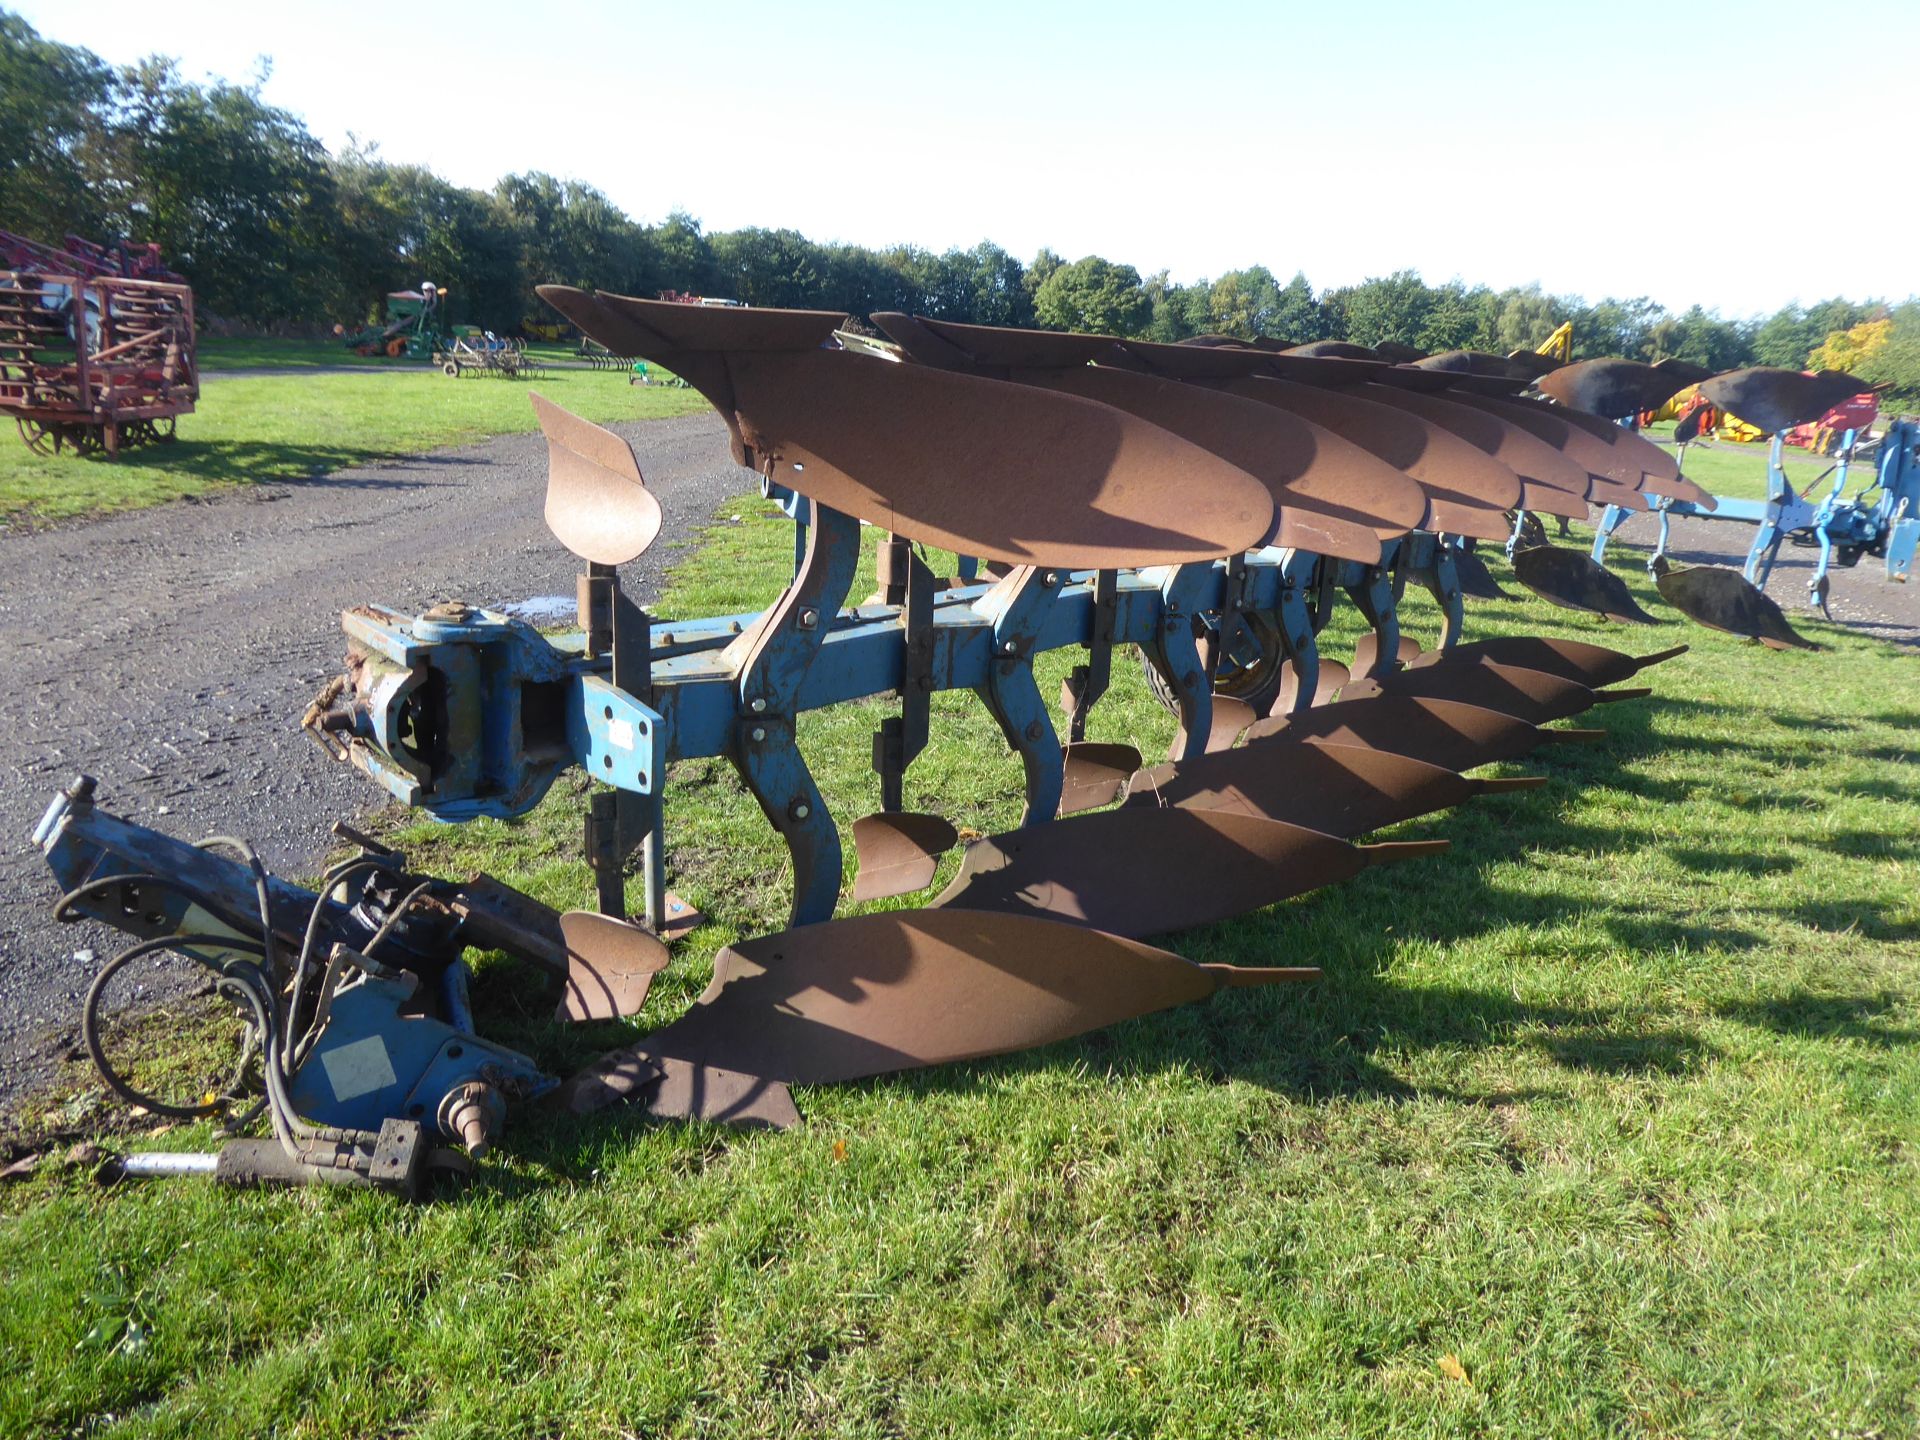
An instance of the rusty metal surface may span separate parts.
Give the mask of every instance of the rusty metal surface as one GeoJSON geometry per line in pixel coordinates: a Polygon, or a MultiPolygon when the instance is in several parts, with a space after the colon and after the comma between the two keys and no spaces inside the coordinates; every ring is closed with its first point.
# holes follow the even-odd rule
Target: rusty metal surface
{"type": "Polygon", "coordinates": [[[1114,355],[1103,357],[1103,363],[1120,364],[1176,379],[1226,379],[1254,373],[1265,373],[1277,356],[1252,348],[1184,345],[1127,339],[1117,342],[1114,355]]]}
{"type": "Polygon", "coordinates": [[[1127,806],[1228,810],[1296,825],[1347,840],[1394,823],[1458,805],[1480,791],[1483,783],[1462,777],[1453,770],[1383,750],[1343,744],[1257,744],[1141,770],[1130,783],[1127,806]]]}
{"type": "Polygon", "coordinates": [[[881,812],[858,818],[851,827],[858,865],[852,900],[862,902],[909,893],[931,884],[937,870],[939,857],[959,841],[956,829],[941,816],[914,812],[881,812]]]}
{"type": "Polygon", "coordinates": [[[1658,407],[1692,382],[1672,369],[1662,370],[1644,363],[1618,358],[1605,358],[1579,362],[1552,371],[1536,379],[1535,387],[1556,401],[1610,421],[1658,407]]]}
{"type": "Polygon", "coordinates": [[[1588,611],[1617,621],[1648,624],[1658,623],[1635,600],[1623,581],[1585,553],[1545,544],[1517,551],[1511,560],[1516,579],[1540,597],[1564,608],[1588,611]]]}
{"type": "Polygon", "coordinates": [[[1121,796],[1128,778],[1140,766],[1142,756],[1137,748],[1127,743],[1071,741],[1064,746],[1063,786],[1059,814],[1068,815],[1108,805],[1121,796]]]}
{"type": "Polygon", "coordinates": [[[1322,340],[1285,348],[1282,353],[1311,358],[1327,358],[1377,361],[1383,358],[1377,350],[1347,341],[1331,340],[1322,340]]]}
{"type": "Polygon", "coordinates": [[[1871,383],[1844,372],[1822,371],[1809,375],[1796,371],[1766,367],[1755,367],[1725,373],[1700,382],[1700,391],[1713,405],[1769,433],[1813,422],[1842,401],[1872,389],[1871,383]]]}
{"type": "Polygon", "coordinates": [[[1646,668],[1666,662],[1688,651],[1684,644],[1638,657],[1586,642],[1547,637],[1513,636],[1489,638],[1459,645],[1447,652],[1428,652],[1413,663],[1421,666],[1459,660],[1485,660],[1554,674],[1597,689],[1626,680],[1646,668]]]}
{"type": "Polygon", "coordinates": [[[1688,617],[1705,627],[1753,639],[1773,649],[1816,649],[1820,648],[1795,631],[1776,602],[1749,582],[1738,570],[1715,565],[1667,569],[1656,575],[1656,586],[1662,597],[1688,617]]]}
{"type": "Polygon", "coordinates": [[[1381,357],[1396,365],[1412,365],[1425,357],[1427,353],[1415,347],[1388,341],[1380,341],[1372,347],[1381,357]]]}
{"type": "Polygon", "coordinates": [[[1561,360],[1556,357],[1525,349],[1519,349],[1509,353],[1506,358],[1512,373],[1531,380],[1557,369],[1562,368],[1569,362],[1561,360]]]}
{"type": "Polygon", "coordinates": [[[1456,349],[1433,354],[1414,362],[1419,368],[1509,379],[1518,378],[1532,378],[1514,367],[1508,356],[1468,349],[1456,349]]]}
{"type": "MultiPolygon", "coordinates": [[[[1364,676],[1372,673],[1379,659],[1379,637],[1377,632],[1369,631],[1360,636],[1356,644],[1350,673],[1357,676],[1364,676]]],[[[1397,662],[1402,665],[1411,663],[1423,654],[1423,646],[1409,636],[1403,634],[1398,637],[1396,652],[1397,662]]]]}
{"type": "Polygon", "coordinates": [[[1087,359],[1115,350],[1112,338],[960,325],[883,311],[872,320],[919,362],[983,368],[994,376],[1110,405],[1166,429],[1255,476],[1267,486],[1275,504],[1273,526],[1262,542],[1372,564],[1379,559],[1382,519],[1364,508],[1369,490],[1401,483],[1399,476],[1370,474],[1380,468],[1370,455],[1306,424],[1223,393],[1112,365],[1094,369],[1087,359]],[[1341,495],[1341,508],[1328,510],[1321,497],[1341,495]]]}
{"type": "Polygon", "coordinates": [[[1235,696],[1215,692],[1210,701],[1211,724],[1205,748],[1207,753],[1223,751],[1232,747],[1244,731],[1261,717],[1251,704],[1235,696]]]}
{"type": "Polygon", "coordinates": [[[1231,918],[1348,878],[1378,860],[1410,858],[1416,852],[1400,847],[1376,852],[1303,827],[1234,811],[1124,806],[1119,809],[1014,831],[969,845],[959,875],[935,903],[938,907],[1048,916],[1123,936],[1154,935],[1231,918]]]}
{"type": "Polygon", "coordinates": [[[1465,771],[1486,763],[1520,758],[1546,742],[1587,738],[1602,732],[1545,730],[1496,711],[1452,701],[1406,696],[1379,696],[1316,707],[1289,717],[1273,716],[1248,729],[1248,744],[1300,742],[1354,745],[1407,756],[1455,771],[1465,771]]]}
{"type": "Polygon", "coordinates": [[[658,1069],[672,1059],[787,1083],[828,1083],[1011,1052],[1058,1041],[1136,1016],[1208,998],[1224,983],[1273,983],[1306,978],[1300,969],[1246,970],[1228,976],[1135,941],[1035,916],[943,909],[894,911],[831,921],[736,944],[716,957],[714,984],[683,1016],[576,1080],[575,1094],[601,1084],[601,1073],[635,1061],[658,1069]]]}
{"type": "Polygon", "coordinates": [[[1111,352],[1116,343],[1113,337],[1075,333],[964,324],[881,311],[871,316],[872,323],[919,360],[925,347],[914,331],[925,331],[965,355],[977,367],[1052,369],[1087,365],[1097,357],[1111,352]]]}
{"type": "Polygon", "coordinates": [[[1382,536],[1402,534],[1406,479],[1362,448],[1301,418],[1228,392],[1104,365],[1070,370],[1016,373],[1013,377],[1112,405],[1167,429],[1256,476],[1266,484],[1276,504],[1276,524],[1266,543],[1371,564],[1378,563],[1382,536]]]}
{"type": "Polygon", "coordinates": [[[654,1062],[661,1073],[644,1100],[647,1113],[658,1120],[691,1120],[751,1129],[788,1129],[799,1125],[801,1117],[786,1085],[716,1066],[696,1064],[665,1056],[654,1062]]]}
{"type": "Polygon", "coordinates": [[[1506,599],[1511,597],[1498,583],[1477,551],[1463,548],[1455,551],[1455,573],[1463,594],[1469,597],[1485,599],[1506,599]]]}
{"type": "Polygon", "coordinates": [[[1364,449],[1413,480],[1428,499],[1427,528],[1488,540],[1504,539],[1508,528],[1501,512],[1520,502],[1520,481],[1511,470],[1448,431],[1422,417],[1348,391],[1324,388],[1276,378],[1253,377],[1228,383],[1230,393],[1290,413],[1364,449]]]}
{"type": "Polygon", "coordinates": [[[1370,462],[1362,473],[1366,484],[1357,486],[1333,470],[1303,472],[1289,487],[1317,509],[1364,523],[1384,541],[1423,525],[1431,508],[1426,489],[1390,461],[1383,466],[1370,461],[1379,452],[1370,445],[1350,444],[1352,436],[1319,424],[1287,403],[1288,382],[1265,376],[1250,376],[1215,383],[1226,397],[1258,402],[1307,427],[1343,455],[1357,453],[1370,462]]]}
{"type": "Polygon", "coordinates": [[[823,323],[828,337],[841,316],[691,306],[543,287],[540,293],[595,339],[663,363],[695,383],[730,423],[738,460],[825,505],[926,543],[990,559],[1089,569],[1185,562],[1237,553],[1259,544],[1274,519],[1271,497],[1255,478],[1161,429],[1104,405],[1021,386],[838,350],[758,347],[795,344],[823,323]],[[658,337],[671,328],[673,345],[658,337]]]}
{"type": "Polygon", "coordinates": [[[1531,435],[1512,422],[1464,404],[1462,399],[1415,393],[1385,385],[1366,387],[1365,396],[1419,415],[1487,453],[1523,479],[1584,499],[1590,483],[1586,471],[1552,447],[1531,435]]]}
{"type": "Polygon", "coordinates": [[[530,398],[548,447],[548,478],[544,517],[550,531],[570,553],[595,564],[620,565],[644,553],[658,536],[664,516],[658,499],[647,488],[630,445],[614,433],[571,414],[534,391],[530,398]]]}
{"type": "Polygon", "coordinates": [[[1669,357],[1653,363],[1653,368],[1663,376],[1680,381],[1680,388],[1698,384],[1712,377],[1716,372],[1708,367],[1702,366],[1673,357],[1669,357]]]}
{"type": "Polygon", "coordinates": [[[1401,670],[1385,677],[1357,680],[1341,692],[1341,699],[1356,699],[1374,695],[1403,695],[1450,700],[1494,710],[1537,725],[1570,718],[1606,701],[1642,697],[1646,690],[1599,693],[1584,684],[1545,672],[1476,659],[1456,660],[1448,658],[1433,664],[1401,670]]]}
{"type": "Polygon", "coordinates": [[[556,1012],[557,1018],[576,1022],[613,1019],[638,1014],[644,1003],[653,977],[669,963],[670,955],[665,944],[642,928],[614,917],[587,911],[569,911],[559,921],[567,965],[565,991],[556,1012]]]}
{"type": "Polygon", "coordinates": [[[605,1054],[566,1081],[553,1103],[576,1114],[588,1114],[618,1103],[637,1102],[649,1116],[662,1120],[689,1120],[747,1128],[792,1128],[801,1118],[785,1083],[678,1058],[648,1056],[635,1046],[605,1054]]]}
{"type": "Polygon", "coordinates": [[[1656,487],[1656,482],[1672,482],[1679,479],[1679,462],[1674,453],[1620,424],[1574,407],[1544,399],[1517,397],[1506,403],[1538,409],[1582,430],[1624,454],[1630,465],[1638,467],[1643,477],[1642,488],[1652,493],[1677,493],[1668,489],[1656,487]]]}
{"type": "MultiPolygon", "coordinates": [[[[1625,450],[1595,436],[1547,408],[1484,396],[1459,396],[1457,402],[1505,420],[1557,450],[1593,478],[1636,493],[1646,472],[1625,450]]],[[[1644,501],[1636,498],[1638,508],[1644,508],[1644,501]]],[[[1590,491],[1590,498],[1601,499],[1590,491]]]]}
{"type": "MultiPolygon", "coordinates": [[[[1317,705],[1326,704],[1349,679],[1351,673],[1346,665],[1322,654],[1318,659],[1318,670],[1314,692],[1309,704],[1317,705]]],[[[1274,713],[1284,714],[1292,709],[1299,689],[1299,674],[1294,662],[1290,658],[1282,663],[1282,676],[1278,692],[1271,708],[1274,713]]]]}

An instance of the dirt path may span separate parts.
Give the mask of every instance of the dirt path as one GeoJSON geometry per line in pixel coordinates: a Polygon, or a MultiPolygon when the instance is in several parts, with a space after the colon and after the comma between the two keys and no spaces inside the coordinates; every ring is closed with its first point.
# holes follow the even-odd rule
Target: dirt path
{"type": "MultiPolygon", "coordinates": [[[[222,831],[252,838],[269,868],[298,874],[312,870],[332,820],[374,809],[378,797],[365,780],[330,762],[295,728],[301,711],[344,654],[338,612],[370,599],[409,609],[454,597],[489,605],[572,591],[576,563],[548,536],[541,519],[546,447],[538,435],[521,435],[277,486],[120,515],[94,523],[0,538],[0,776],[0,1106],[63,1048],[94,965],[75,952],[112,943],[106,932],[51,923],[52,879],[27,837],[54,792],[79,771],[98,776],[107,809],[188,839],[222,831]]],[[[666,540],[627,572],[630,585],[651,598],[680,541],[722,501],[753,482],[730,462],[722,421],[706,414],[623,426],[666,510],[666,540]]]]}

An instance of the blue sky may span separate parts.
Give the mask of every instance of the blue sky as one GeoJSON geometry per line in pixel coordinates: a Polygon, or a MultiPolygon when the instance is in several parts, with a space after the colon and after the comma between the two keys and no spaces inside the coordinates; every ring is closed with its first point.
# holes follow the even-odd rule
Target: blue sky
{"type": "Polygon", "coordinates": [[[712,229],[788,225],[817,239],[944,248],[991,238],[1025,259],[1045,245],[1071,258],[1093,252],[1186,281],[1255,263],[1329,287],[1402,268],[1499,287],[1536,281],[1557,293],[1638,296],[1747,314],[1832,295],[1901,298],[1920,290],[1920,186],[1894,178],[1916,144],[1920,2],[1867,0],[1828,9],[1797,4],[1499,4],[1441,0],[1348,3],[844,4],[731,0],[602,5],[553,1],[289,5],[36,1],[14,5],[43,33],[120,61],[166,52],[191,76],[251,77],[262,54],[273,60],[265,93],[337,148],[352,134],[464,184],[487,187],[501,174],[536,168],[594,183],[641,220],[685,208],[712,229]],[[475,123],[492,94],[515,119],[475,123]]]}

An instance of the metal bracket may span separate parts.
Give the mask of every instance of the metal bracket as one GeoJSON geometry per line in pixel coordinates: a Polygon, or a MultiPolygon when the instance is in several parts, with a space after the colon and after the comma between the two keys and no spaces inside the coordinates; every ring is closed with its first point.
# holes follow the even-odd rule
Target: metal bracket
{"type": "Polygon", "coordinates": [[[1204,753],[1212,724],[1212,691],[1195,630],[1213,584],[1213,564],[1199,563],[1160,570],[1161,612],[1153,640],[1142,647],[1152,665],[1158,670],[1177,704],[1180,724],[1169,751],[1169,759],[1186,759],[1204,753]]]}
{"type": "Polygon", "coordinates": [[[930,735],[930,704],[934,683],[934,578],[930,570],[906,542],[892,536],[882,545],[879,578],[883,603],[902,606],[903,657],[900,683],[901,715],[884,720],[875,735],[873,766],[882,779],[882,811],[902,810],[904,771],[925,747],[930,735]]]}
{"type": "Polygon", "coordinates": [[[626,594],[614,566],[592,563],[577,581],[577,604],[589,659],[609,657],[611,685],[586,676],[580,705],[572,712],[584,722],[588,738],[583,761],[590,776],[618,786],[613,792],[597,792],[590,802],[586,825],[586,853],[596,878],[597,904],[602,913],[626,918],[624,860],[637,846],[642,852],[645,920],[658,933],[666,920],[661,794],[664,741],[659,715],[652,707],[651,617],[626,594]],[[629,762],[639,768],[633,776],[624,773],[629,762]]]}
{"type": "Polygon", "coordinates": [[[1032,658],[1047,618],[1066,580],[1062,573],[1025,564],[1014,569],[978,602],[975,609],[992,622],[992,655],[981,697],[999,724],[1010,747],[1021,757],[1025,779],[1025,808],[1022,826],[1052,820],[1060,807],[1065,754],[1033,677],[1032,658]]]}
{"type": "Polygon", "coordinates": [[[1359,577],[1345,583],[1348,595],[1367,621],[1377,638],[1375,664],[1370,678],[1386,678],[1398,667],[1399,629],[1390,572],[1382,566],[1362,567],[1359,577]]]}
{"type": "Polygon", "coordinates": [[[795,869],[792,926],[827,920],[833,915],[841,883],[842,849],[837,831],[818,788],[796,745],[794,724],[804,680],[849,592],[859,560],[859,521],[843,513],[815,504],[798,571],[753,635],[738,672],[738,713],[732,757],[741,777],[776,830],[786,839],[795,869]]]}
{"type": "Polygon", "coordinates": [[[1088,662],[1073,668],[1063,685],[1062,704],[1069,717],[1069,740],[1077,743],[1085,739],[1086,724],[1092,705],[1107,692],[1111,681],[1111,661],[1117,610],[1118,572],[1114,570],[1095,571],[1091,628],[1088,640],[1088,662]]]}

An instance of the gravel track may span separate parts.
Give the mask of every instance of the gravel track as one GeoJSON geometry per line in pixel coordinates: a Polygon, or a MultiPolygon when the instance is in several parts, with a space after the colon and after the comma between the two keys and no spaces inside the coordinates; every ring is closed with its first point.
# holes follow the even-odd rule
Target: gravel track
{"type": "MultiPolygon", "coordinates": [[[[75,953],[118,949],[113,933],[91,925],[57,926],[49,918],[55,887],[28,835],[54,793],[79,771],[98,776],[104,808],[184,838],[224,832],[252,839],[270,870],[301,875],[317,869],[331,821],[378,808],[377,792],[358,773],[331,762],[297,728],[298,717],[345,653],[338,612],[366,600],[414,610],[451,597],[488,605],[572,592],[577,563],[548,536],[541,517],[547,452],[537,433],[332,473],[298,484],[239,491],[48,530],[0,536],[0,767],[0,1109],[34,1083],[77,1036],[77,1009],[96,963],[75,953]]],[[[650,600],[677,548],[723,501],[754,483],[730,461],[724,424],[713,413],[614,426],[631,441],[667,515],[663,542],[624,572],[630,588],[650,600]]]]}

